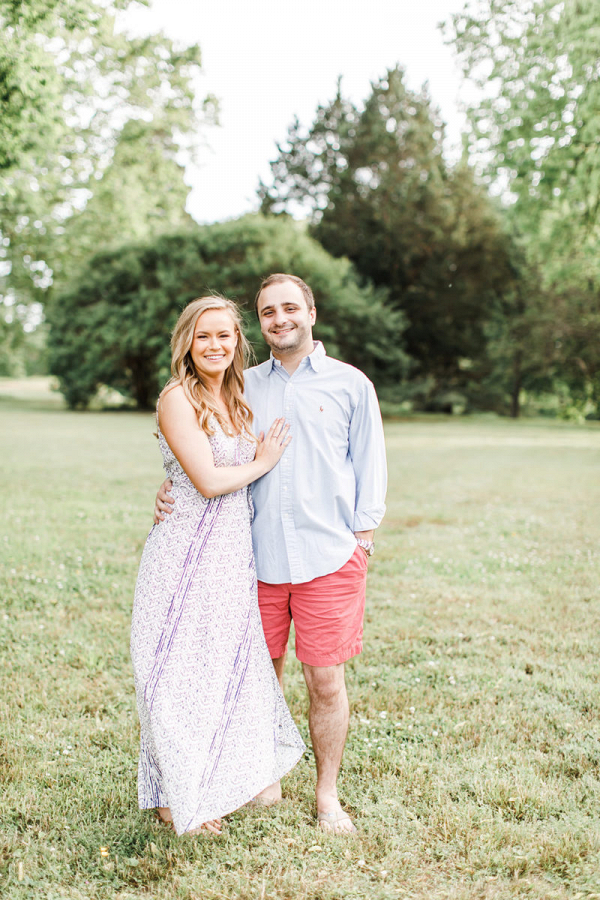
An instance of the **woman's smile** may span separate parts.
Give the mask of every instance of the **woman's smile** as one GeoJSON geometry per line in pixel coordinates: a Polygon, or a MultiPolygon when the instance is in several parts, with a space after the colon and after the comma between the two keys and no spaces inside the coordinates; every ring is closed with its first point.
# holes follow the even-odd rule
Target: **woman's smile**
{"type": "Polygon", "coordinates": [[[194,337],[190,353],[199,375],[212,378],[223,376],[223,372],[232,364],[236,345],[238,340],[236,329],[230,314],[226,310],[212,309],[204,312],[199,318],[196,324],[194,337]]]}

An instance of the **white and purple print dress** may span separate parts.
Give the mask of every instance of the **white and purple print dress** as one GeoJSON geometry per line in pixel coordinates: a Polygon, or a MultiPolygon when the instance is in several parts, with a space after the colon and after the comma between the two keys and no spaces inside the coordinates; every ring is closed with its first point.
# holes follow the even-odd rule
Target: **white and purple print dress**
{"type": "MultiPolygon", "coordinates": [[[[138,785],[139,808],[170,807],[176,832],[181,834],[235,810],[287,773],[301,757],[305,748],[281,693],[263,634],[258,604],[251,534],[252,504],[249,487],[208,500],[200,494],[182,469],[159,429],[158,433],[165,471],[173,481],[174,511],[148,535],[139,569],[133,609],[131,648],[141,733],[138,785]]],[[[209,438],[216,466],[234,466],[252,461],[256,445],[243,435],[227,436],[213,416],[214,434],[209,438]]]]}

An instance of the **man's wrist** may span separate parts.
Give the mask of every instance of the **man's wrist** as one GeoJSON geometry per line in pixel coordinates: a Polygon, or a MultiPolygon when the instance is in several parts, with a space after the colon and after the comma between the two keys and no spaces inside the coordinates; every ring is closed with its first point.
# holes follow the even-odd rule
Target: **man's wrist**
{"type": "Polygon", "coordinates": [[[374,541],[370,540],[360,537],[356,537],[357,544],[365,553],[369,558],[374,552],[374,541]]]}

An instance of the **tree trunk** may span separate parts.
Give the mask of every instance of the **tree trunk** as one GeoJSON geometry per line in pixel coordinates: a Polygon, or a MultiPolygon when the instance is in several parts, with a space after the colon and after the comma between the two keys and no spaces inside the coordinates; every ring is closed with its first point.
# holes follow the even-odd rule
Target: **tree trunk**
{"type": "Polygon", "coordinates": [[[517,350],[515,354],[513,366],[513,381],[511,393],[510,416],[513,418],[518,418],[520,414],[520,394],[522,383],[522,350],[517,350]]]}
{"type": "Polygon", "coordinates": [[[158,394],[155,375],[146,359],[139,358],[129,359],[129,368],[131,372],[131,390],[134,398],[139,409],[145,410],[154,408],[158,394]]]}

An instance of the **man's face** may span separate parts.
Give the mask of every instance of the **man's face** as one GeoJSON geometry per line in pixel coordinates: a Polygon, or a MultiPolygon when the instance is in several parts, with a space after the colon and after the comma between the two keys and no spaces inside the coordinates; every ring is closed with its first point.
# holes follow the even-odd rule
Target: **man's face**
{"type": "Polygon", "coordinates": [[[262,335],[274,352],[288,353],[299,350],[306,346],[308,354],[312,349],[312,327],[316,318],[316,308],[309,309],[300,287],[292,282],[285,281],[268,286],[261,291],[258,301],[257,308],[262,335]]]}

